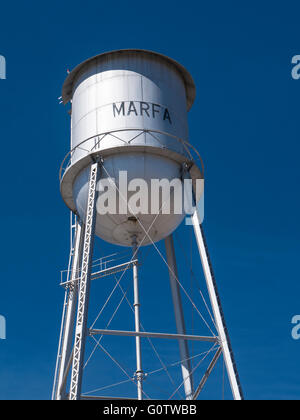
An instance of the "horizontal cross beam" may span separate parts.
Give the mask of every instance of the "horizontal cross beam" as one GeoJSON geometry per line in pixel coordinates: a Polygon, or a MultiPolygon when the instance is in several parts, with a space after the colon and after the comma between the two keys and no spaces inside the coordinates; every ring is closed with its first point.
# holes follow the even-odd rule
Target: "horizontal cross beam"
{"type": "Polygon", "coordinates": [[[134,265],[138,263],[138,260],[136,259],[111,267],[95,272],[91,274],[91,279],[93,280],[97,278],[103,277],[105,276],[114,274],[118,272],[127,270],[128,269],[134,265]]]}
{"type": "Polygon", "coordinates": [[[189,340],[209,342],[218,342],[218,337],[210,336],[200,336],[196,335],[178,334],[159,333],[149,332],[143,332],[127,331],[119,330],[97,329],[90,329],[89,332],[90,335],[107,335],[124,336],[135,337],[140,336],[138,337],[159,338],[166,339],[189,340]]]}

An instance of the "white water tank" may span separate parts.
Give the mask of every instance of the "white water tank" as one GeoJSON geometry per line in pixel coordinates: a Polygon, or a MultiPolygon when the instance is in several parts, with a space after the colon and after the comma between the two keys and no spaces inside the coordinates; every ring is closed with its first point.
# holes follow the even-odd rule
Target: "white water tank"
{"type": "MultiPolygon", "coordinates": [[[[113,177],[116,183],[118,199],[119,186],[118,181],[120,171],[127,174],[128,182],[135,179],[143,179],[149,187],[149,201],[152,179],[180,179],[182,174],[182,165],[192,166],[192,162],[186,146],[181,140],[187,141],[188,137],[187,113],[194,101],[195,89],[191,76],[181,65],[169,58],[160,54],[143,50],[119,50],[98,55],[78,65],[68,76],[63,86],[62,98],[64,103],[71,102],[71,151],[66,160],[67,167],[63,172],[61,180],[61,193],[66,204],[84,220],[86,210],[89,175],[89,169],[94,157],[100,155],[102,160],[101,178],[98,186],[104,178],[113,177]]],[[[151,213],[149,204],[149,214],[134,213],[129,209],[125,215],[118,211],[114,214],[97,214],[95,230],[96,235],[109,242],[126,246],[131,246],[133,234],[144,245],[163,239],[176,229],[185,216],[184,211],[176,215],[171,204],[171,214],[151,213]]],[[[201,177],[200,170],[194,165],[196,176],[201,177]]],[[[127,200],[134,194],[129,192],[127,200]]]]}

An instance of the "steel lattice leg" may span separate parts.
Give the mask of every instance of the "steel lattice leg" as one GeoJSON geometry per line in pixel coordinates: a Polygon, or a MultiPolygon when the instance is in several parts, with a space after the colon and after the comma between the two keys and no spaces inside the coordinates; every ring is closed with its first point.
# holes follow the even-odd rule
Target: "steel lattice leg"
{"type": "Polygon", "coordinates": [[[87,321],[90,283],[91,265],[94,237],[96,213],[96,189],[99,173],[99,163],[95,163],[91,165],[90,171],[90,175],[87,207],[85,229],[83,248],[80,283],[79,289],[78,300],[77,319],[76,324],[74,348],[69,399],[72,400],[80,400],[82,377],[84,352],[87,329],[87,321]]]}
{"type": "Polygon", "coordinates": [[[66,316],[63,334],[61,358],[60,361],[56,400],[65,399],[66,395],[66,381],[69,370],[69,362],[72,351],[72,342],[75,319],[76,307],[78,291],[78,285],[76,279],[78,279],[81,260],[84,228],[77,220],[76,229],[73,260],[70,278],[71,282],[68,286],[68,294],[66,316]]]}

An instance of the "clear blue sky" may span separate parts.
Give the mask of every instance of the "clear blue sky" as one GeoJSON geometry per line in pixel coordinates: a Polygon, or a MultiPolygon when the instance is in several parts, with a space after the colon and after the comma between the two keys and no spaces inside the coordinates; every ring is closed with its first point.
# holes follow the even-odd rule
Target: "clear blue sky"
{"type": "MultiPolygon", "coordinates": [[[[189,116],[190,140],[202,155],[206,169],[205,216],[204,226],[245,395],[249,399],[300,399],[299,341],[291,339],[291,317],[300,313],[299,257],[300,215],[299,184],[299,136],[300,82],[291,78],[291,57],[300,53],[299,2],[260,1],[172,2],[168,0],[147,2],[57,1],[47,2],[5,2],[1,5],[0,26],[0,54],[7,59],[7,80],[0,80],[1,183],[2,187],[1,218],[0,314],[7,319],[7,340],[0,340],[0,399],[49,399],[51,392],[64,291],[59,286],[59,270],[66,267],[69,247],[68,212],[59,194],[58,171],[69,144],[69,118],[57,100],[67,71],[85,59],[102,52],[122,48],[140,48],[158,51],[180,61],[191,73],[197,86],[197,97],[189,116]]],[[[144,276],[141,294],[144,299],[144,314],[149,307],[148,297],[160,287],[167,275],[154,252],[149,252],[159,269],[153,273],[154,264],[148,256],[140,273],[144,276]]],[[[95,364],[90,374],[92,387],[118,381],[106,358],[104,364],[95,364]]],[[[150,318],[142,314],[142,321],[150,330],[158,329],[161,319],[168,319],[172,309],[168,303],[161,309],[158,303],[150,318]]],[[[189,254],[190,228],[181,227],[177,235],[189,254]]],[[[168,362],[177,361],[176,345],[162,353],[168,362]]],[[[96,246],[97,255],[106,255],[112,248],[100,241],[96,246]]],[[[200,275],[201,268],[193,245],[193,270],[200,275]]],[[[180,272],[184,272],[183,252],[178,251],[180,272]]],[[[99,302],[105,295],[98,284],[99,302]]],[[[191,315],[188,327],[199,320],[191,315]]],[[[123,353],[133,350],[131,341],[123,353]]],[[[213,398],[209,387],[204,397],[213,398]]],[[[166,325],[173,330],[172,316],[166,325]]],[[[168,293],[167,284],[159,294],[168,293]]],[[[124,364],[131,363],[121,354],[124,364]]],[[[189,271],[184,279],[189,284],[189,271]]]]}

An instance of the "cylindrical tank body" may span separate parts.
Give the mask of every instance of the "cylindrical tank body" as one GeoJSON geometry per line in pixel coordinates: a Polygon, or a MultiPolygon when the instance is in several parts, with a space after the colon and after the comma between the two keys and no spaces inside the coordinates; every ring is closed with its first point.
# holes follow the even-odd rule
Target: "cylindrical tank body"
{"type": "MultiPolygon", "coordinates": [[[[182,163],[189,160],[186,148],[178,139],[188,140],[187,112],[194,100],[195,90],[191,77],[181,65],[162,55],[144,50],[120,50],[99,55],[77,66],[68,76],[63,86],[63,102],[72,101],[71,122],[71,155],[70,166],[63,177],[61,191],[66,203],[84,219],[86,209],[90,160],[91,155],[100,154],[102,158],[101,178],[114,177],[119,195],[118,173],[126,173],[128,182],[135,179],[143,179],[149,187],[149,199],[151,179],[180,179],[181,175],[182,163]]],[[[184,217],[184,211],[180,214],[148,214],[137,214],[128,209],[128,213],[102,214],[98,211],[96,223],[96,234],[107,241],[121,245],[131,245],[132,235],[136,235],[139,241],[143,240],[142,246],[151,242],[145,233],[150,228],[148,233],[154,242],[164,238],[178,226],[184,217]]]]}

